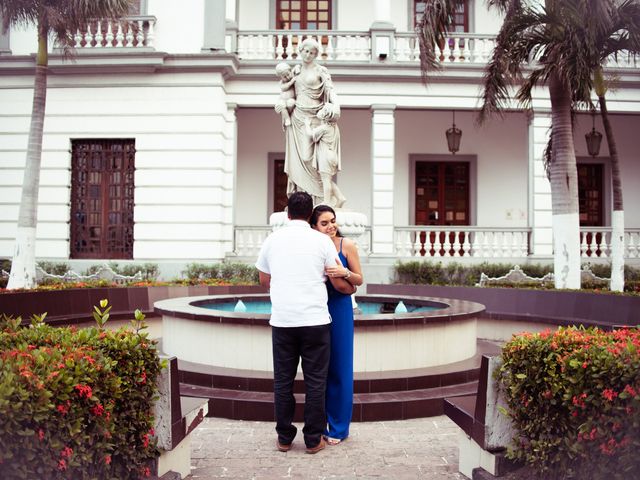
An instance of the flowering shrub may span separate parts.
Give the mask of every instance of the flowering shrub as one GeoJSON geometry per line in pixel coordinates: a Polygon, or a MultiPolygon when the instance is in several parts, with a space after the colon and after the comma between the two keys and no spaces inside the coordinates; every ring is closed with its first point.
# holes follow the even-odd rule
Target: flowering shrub
{"type": "MultiPolygon", "coordinates": [[[[42,318],[35,318],[30,328],[20,328],[18,319],[0,316],[0,479],[72,479],[107,478],[132,479],[150,475],[150,463],[159,453],[153,440],[152,402],[156,393],[155,379],[162,368],[153,342],[143,333],[124,330],[108,331],[101,328],[55,328],[42,323],[42,318]]],[[[108,312],[107,301],[101,301],[102,310],[96,307],[99,316],[108,312]]],[[[137,311],[138,327],[142,326],[141,314],[137,311]]]]}
{"type": "Polygon", "coordinates": [[[503,347],[503,365],[497,373],[498,386],[505,395],[508,407],[507,414],[512,420],[518,435],[508,455],[532,466],[546,479],[562,478],[619,479],[636,478],[640,467],[640,458],[637,453],[640,448],[640,329],[626,329],[609,332],[571,327],[558,329],[555,333],[523,334],[516,336],[503,347]]]}

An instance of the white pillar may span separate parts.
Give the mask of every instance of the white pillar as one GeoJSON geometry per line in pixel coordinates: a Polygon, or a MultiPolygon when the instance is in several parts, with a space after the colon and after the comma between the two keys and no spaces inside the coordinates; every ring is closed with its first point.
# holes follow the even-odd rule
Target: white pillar
{"type": "Polygon", "coordinates": [[[226,0],[226,9],[225,7],[226,15],[226,19],[235,22],[237,22],[237,0],[226,0]]]}
{"type": "Polygon", "coordinates": [[[545,171],[543,157],[550,133],[551,117],[549,113],[541,113],[537,112],[530,117],[529,126],[529,179],[530,205],[529,210],[530,225],[532,229],[532,255],[537,256],[551,257],[553,253],[552,204],[551,187],[545,171]]]}
{"type": "Polygon", "coordinates": [[[204,34],[202,52],[221,50],[225,49],[225,43],[226,23],[225,18],[226,0],[207,0],[204,5],[204,10],[203,14],[204,20],[204,34]]]}
{"type": "Polygon", "coordinates": [[[374,22],[384,22],[391,23],[391,0],[374,0],[374,22]]]}
{"type": "Polygon", "coordinates": [[[223,152],[224,156],[223,169],[223,221],[221,234],[222,252],[233,252],[234,220],[234,211],[236,184],[237,160],[237,118],[236,113],[237,105],[234,103],[228,103],[225,118],[223,152]]]}
{"type": "Polygon", "coordinates": [[[0,16],[0,55],[6,54],[9,55],[11,54],[10,45],[10,38],[11,28],[8,28],[6,32],[3,31],[2,26],[2,16],[0,16]]]}
{"type": "Polygon", "coordinates": [[[372,105],[372,218],[371,222],[372,234],[372,240],[371,251],[373,255],[388,255],[394,253],[394,195],[393,188],[394,184],[395,156],[395,122],[394,115],[395,105],[372,105]]]}

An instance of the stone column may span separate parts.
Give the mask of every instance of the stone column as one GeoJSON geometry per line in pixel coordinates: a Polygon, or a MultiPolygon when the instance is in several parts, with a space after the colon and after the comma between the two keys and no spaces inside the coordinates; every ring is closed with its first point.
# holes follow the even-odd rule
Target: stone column
{"type": "Polygon", "coordinates": [[[374,0],[374,22],[382,22],[391,23],[391,0],[374,0]]]}
{"type": "Polygon", "coordinates": [[[202,52],[210,51],[225,50],[226,19],[225,14],[226,0],[205,0],[204,5],[204,34],[202,52]]]}
{"type": "Polygon", "coordinates": [[[229,252],[233,251],[234,225],[234,211],[236,184],[237,160],[237,120],[236,113],[237,105],[234,103],[227,103],[227,110],[225,117],[223,152],[224,156],[223,167],[223,196],[222,200],[223,210],[223,222],[221,234],[221,240],[224,252],[229,252]]]}
{"type": "Polygon", "coordinates": [[[532,255],[550,257],[553,253],[552,204],[551,187],[545,171],[543,157],[550,133],[551,117],[549,113],[536,112],[529,118],[529,193],[529,216],[532,233],[531,243],[532,247],[532,255]]]}
{"type": "Polygon", "coordinates": [[[226,9],[225,32],[225,49],[227,53],[233,53],[237,52],[238,21],[238,12],[237,14],[238,7],[237,0],[226,0],[226,9]]]}
{"type": "Polygon", "coordinates": [[[391,60],[394,48],[395,27],[391,21],[391,0],[375,0],[374,5],[374,21],[370,28],[371,43],[372,51],[372,62],[391,60]]]}
{"type": "Polygon", "coordinates": [[[2,17],[0,14],[0,55],[11,55],[10,44],[10,28],[8,28],[6,32],[3,32],[2,25],[2,17]]]}
{"type": "Polygon", "coordinates": [[[372,217],[371,221],[372,237],[371,251],[373,255],[388,255],[394,253],[394,214],[393,207],[394,197],[395,127],[394,111],[396,105],[372,105],[372,217]]]}

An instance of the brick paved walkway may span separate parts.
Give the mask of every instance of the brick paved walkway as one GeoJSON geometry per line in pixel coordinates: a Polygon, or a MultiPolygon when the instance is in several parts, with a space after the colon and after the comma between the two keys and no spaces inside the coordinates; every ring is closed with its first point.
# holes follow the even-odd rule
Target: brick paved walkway
{"type": "Polygon", "coordinates": [[[461,480],[466,478],[457,472],[458,455],[457,450],[458,427],[445,416],[401,421],[352,423],[350,439],[340,445],[327,448],[315,455],[305,454],[300,425],[293,449],[285,454],[275,450],[276,435],[273,422],[235,421],[209,417],[192,433],[192,472],[188,480],[225,478],[230,479],[376,479],[403,480],[408,479],[461,480]]]}

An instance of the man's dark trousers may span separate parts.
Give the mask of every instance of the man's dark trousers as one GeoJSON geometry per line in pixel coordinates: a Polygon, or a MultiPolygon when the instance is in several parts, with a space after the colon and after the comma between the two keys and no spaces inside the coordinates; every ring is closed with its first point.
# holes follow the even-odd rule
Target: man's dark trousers
{"type": "Polygon", "coordinates": [[[330,324],[316,326],[302,327],[272,327],[272,342],[274,366],[274,395],[276,426],[279,442],[286,445],[291,444],[297,432],[297,428],[292,424],[295,410],[295,402],[293,387],[299,361],[301,357],[305,386],[304,426],[303,431],[306,448],[313,448],[319,443],[326,427],[325,395],[330,353],[330,324]]]}

